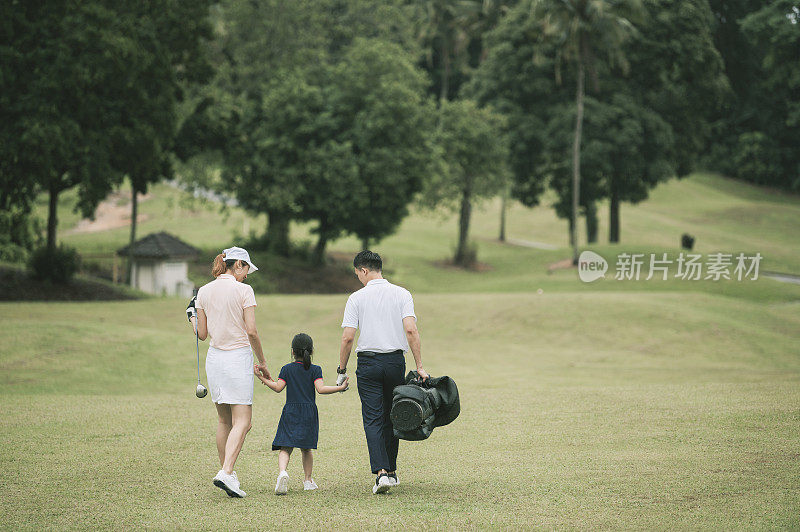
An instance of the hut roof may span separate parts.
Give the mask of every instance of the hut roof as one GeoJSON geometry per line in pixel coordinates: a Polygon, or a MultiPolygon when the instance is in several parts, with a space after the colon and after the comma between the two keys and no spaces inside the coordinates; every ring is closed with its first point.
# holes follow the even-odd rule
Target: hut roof
{"type": "Polygon", "coordinates": [[[124,247],[117,250],[117,254],[123,256],[127,256],[131,247],[133,257],[144,258],[162,259],[177,258],[193,258],[201,253],[198,249],[184,242],[176,237],[165,232],[159,232],[150,234],[130,245],[124,247]]]}

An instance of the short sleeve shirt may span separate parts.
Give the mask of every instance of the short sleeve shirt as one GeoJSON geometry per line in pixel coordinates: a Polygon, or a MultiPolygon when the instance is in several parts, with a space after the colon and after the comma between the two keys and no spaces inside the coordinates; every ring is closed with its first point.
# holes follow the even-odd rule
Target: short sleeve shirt
{"type": "Polygon", "coordinates": [[[205,311],[207,320],[211,346],[222,350],[231,350],[249,346],[250,342],[246,332],[243,313],[244,309],[257,305],[253,288],[247,284],[236,281],[234,276],[227,274],[222,274],[213,281],[201,287],[198,291],[196,303],[196,307],[205,311]]]}
{"type": "Polygon", "coordinates": [[[315,403],[315,381],[323,378],[321,366],[312,364],[307,371],[301,362],[292,362],[282,367],[280,371],[278,379],[286,381],[287,398],[286,403],[315,403]]]}
{"type": "Polygon", "coordinates": [[[375,279],[368,282],[365,287],[352,294],[346,303],[342,327],[352,327],[360,330],[356,352],[367,351],[385,353],[399,350],[408,351],[409,347],[402,319],[413,316],[416,321],[413,299],[409,291],[404,288],[390,283],[385,279],[375,279]]]}

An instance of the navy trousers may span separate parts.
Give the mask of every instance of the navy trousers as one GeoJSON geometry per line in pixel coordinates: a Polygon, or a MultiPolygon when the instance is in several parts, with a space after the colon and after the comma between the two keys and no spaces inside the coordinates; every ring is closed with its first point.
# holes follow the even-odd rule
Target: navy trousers
{"type": "Polygon", "coordinates": [[[362,406],[362,417],[370,459],[371,470],[374,475],[380,470],[396,471],[399,439],[394,436],[392,423],[389,416],[392,403],[392,392],[395,387],[405,382],[405,357],[401,351],[389,354],[377,354],[373,356],[359,355],[356,373],[358,390],[362,406]]]}

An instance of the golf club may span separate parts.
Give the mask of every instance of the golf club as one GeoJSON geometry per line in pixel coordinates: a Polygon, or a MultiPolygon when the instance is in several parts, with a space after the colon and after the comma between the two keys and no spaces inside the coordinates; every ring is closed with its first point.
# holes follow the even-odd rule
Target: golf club
{"type": "MultiPolygon", "coordinates": [[[[201,399],[207,395],[207,388],[203,386],[200,380],[200,372],[199,349],[199,333],[197,327],[197,315],[196,308],[192,305],[191,310],[192,315],[195,319],[194,325],[196,336],[197,367],[197,377],[196,396],[201,399]]],[[[193,297],[196,298],[197,294],[196,288],[193,293],[193,297]]]]}

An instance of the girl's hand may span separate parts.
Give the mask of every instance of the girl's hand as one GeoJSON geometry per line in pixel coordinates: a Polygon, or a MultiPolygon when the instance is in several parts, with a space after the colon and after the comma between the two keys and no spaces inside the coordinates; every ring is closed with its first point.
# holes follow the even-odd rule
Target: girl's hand
{"type": "Polygon", "coordinates": [[[259,380],[261,380],[262,383],[266,385],[269,380],[268,378],[263,376],[261,373],[261,369],[259,365],[254,365],[254,373],[259,380]]]}
{"type": "Polygon", "coordinates": [[[346,376],[345,379],[339,387],[340,391],[344,392],[345,391],[349,388],[349,377],[346,376]]]}

